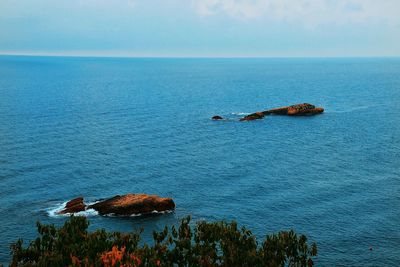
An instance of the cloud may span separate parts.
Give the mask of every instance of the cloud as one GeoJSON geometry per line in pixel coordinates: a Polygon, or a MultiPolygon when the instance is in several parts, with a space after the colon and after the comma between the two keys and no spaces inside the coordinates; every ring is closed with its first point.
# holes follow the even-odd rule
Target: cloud
{"type": "Polygon", "coordinates": [[[295,0],[217,0],[193,0],[197,11],[202,16],[215,16],[221,14],[225,14],[234,19],[247,20],[263,18],[276,21],[298,22],[309,26],[327,23],[343,24],[347,23],[380,22],[398,25],[400,24],[400,18],[399,14],[400,8],[400,0],[295,0]]]}
{"type": "Polygon", "coordinates": [[[135,9],[139,0],[67,0],[20,0],[16,1],[12,0],[0,0],[0,18],[15,17],[28,17],[37,15],[44,16],[50,16],[53,14],[60,17],[72,15],[71,12],[77,11],[85,11],[90,10],[94,11],[99,10],[107,10],[109,13],[135,9]]]}
{"type": "Polygon", "coordinates": [[[266,4],[269,4],[265,1],[241,1],[219,0],[197,0],[196,3],[197,9],[199,14],[205,16],[214,15],[220,12],[224,12],[233,17],[238,18],[255,18],[261,16],[266,4]]]}
{"type": "Polygon", "coordinates": [[[79,6],[95,8],[128,8],[135,7],[138,0],[115,0],[111,1],[107,0],[71,0],[67,2],[71,5],[75,5],[74,4],[79,6]]]}

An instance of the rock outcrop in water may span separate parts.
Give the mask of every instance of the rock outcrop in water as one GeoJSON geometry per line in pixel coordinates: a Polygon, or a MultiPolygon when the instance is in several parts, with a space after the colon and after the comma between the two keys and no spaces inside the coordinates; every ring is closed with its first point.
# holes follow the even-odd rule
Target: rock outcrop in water
{"type": "Polygon", "coordinates": [[[215,116],[214,116],[210,119],[215,120],[223,120],[223,117],[217,115],[215,116]]]}
{"type": "Polygon", "coordinates": [[[264,112],[257,112],[250,114],[240,119],[240,121],[248,121],[260,119],[264,118],[265,114],[262,113],[264,112]]]}
{"type": "Polygon", "coordinates": [[[78,197],[67,202],[64,209],[63,210],[59,212],[59,214],[74,213],[85,211],[86,207],[83,201],[83,197],[78,197]]]}
{"type": "Polygon", "coordinates": [[[322,113],[325,110],[321,107],[315,107],[314,105],[306,103],[302,103],[304,104],[299,104],[278,108],[272,109],[265,111],[261,112],[265,115],[273,114],[280,115],[298,116],[309,115],[313,115],[322,113]]]}
{"type": "MultiPolygon", "coordinates": [[[[264,111],[258,112],[253,113],[239,119],[241,121],[250,121],[264,118],[265,116],[273,114],[277,115],[300,116],[314,115],[319,114],[324,112],[324,108],[320,107],[315,107],[314,105],[306,103],[302,103],[304,104],[299,104],[272,109],[264,111]]],[[[222,120],[223,118],[217,115],[212,117],[212,120],[222,120]]]]}
{"type": "Polygon", "coordinates": [[[93,209],[97,211],[102,215],[109,214],[113,214],[122,216],[126,216],[136,214],[141,214],[150,213],[154,211],[158,212],[172,210],[175,208],[175,204],[171,198],[162,198],[154,195],[138,194],[129,194],[121,196],[118,195],[114,197],[94,204],[87,207],[93,209]]]}
{"type": "Polygon", "coordinates": [[[102,200],[94,204],[87,206],[83,203],[83,198],[77,198],[72,200],[68,202],[63,210],[59,212],[59,214],[74,213],[88,209],[93,209],[97,211],[100,215],[104,215],[111,214],[119,216],[126,216],[138,214],[143,214],[150,213],[154,211],[160,212],[172,210],[176,207],[174,201],[170,198],[162,198],[158,196],[154,195],[138,194],[126,194],[128,195],[117,196],[104,200],[102,200]]]}

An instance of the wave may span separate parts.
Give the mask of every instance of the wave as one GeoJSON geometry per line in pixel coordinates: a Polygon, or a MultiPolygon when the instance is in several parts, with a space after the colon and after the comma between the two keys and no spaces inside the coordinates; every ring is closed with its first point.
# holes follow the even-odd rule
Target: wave
{"type": "Polygon", "coordinates": [[[174,212],[172,211],[174,210],[159,211],[153,210],[152,212],[148,213],[143,213],[145,214],[140,213],[136,214],[132,214],[128,216],[124,216],[118,215],[112,213],[104,215],[102,216],[106,217],[136,217],[149,215],[154,214],[166,214],[174,212]]]}
{"type": "MultiPolygon", "coordinates": [[[[50,208],[47,210],[46,210],[49,217],[57,218],[64,217],[68,217],[72,215],[72,213],[59,214],[60,211],[64,209],[66,204],[69,201],[66,201],[62,203],[50,208]]],[[[87,209],[87,210],[75,213],[74,214],[74,215],[81,216],[90,217],[99,215],[98,214],[98,212],[96,210],[92,209],[87,209]]],[[[87,204],[90,205],[97,203],[98,202],[92,202],[87,204]]]]}
{"type": "Polygon", "coordinates": [[[250,114],[252,113],[242,112],[233,112],[229,114],[239,116],[245,116],[250,114]]]}

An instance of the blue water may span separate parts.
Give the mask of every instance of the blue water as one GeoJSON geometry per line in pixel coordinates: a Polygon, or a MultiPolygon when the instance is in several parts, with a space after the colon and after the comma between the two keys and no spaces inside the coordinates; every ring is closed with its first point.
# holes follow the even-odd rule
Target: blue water
{"type": "Polygon", "coordinates": [[[261,240],[265,234],[291,228],[306,235],[319,246],[318,266],[395,266],[400,260],[400,59],[393,58],[357,59],[152,59],[13,57],[0,56],[0,263],[9,262],[9,244],[21,236],[27,240],[36,237],[35,221],[61,225],[66,218],[50,216],[48,211],[81,194],[89,201],[124,193],[145,193],[173,197],[177,206],[175,213],[153,216],[126,218],[90,216],[91,229],[103,227],[109,230],[129,231],[145,227],[145,241],[149,239],[151,231],[177,223],[183,216],[192,215],[194,220],[235,220],[251,229],[261,240]],[[213,121],[209,118],[216,114],[235,119],[246,113],[302,102],[308,102],[325,108],[325,114],[312,117],[271,116],[253,122],[213,121]]]}

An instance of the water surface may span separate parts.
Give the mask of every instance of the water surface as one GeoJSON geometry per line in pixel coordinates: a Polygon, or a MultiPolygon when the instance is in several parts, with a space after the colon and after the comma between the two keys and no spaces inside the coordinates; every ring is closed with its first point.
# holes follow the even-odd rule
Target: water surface
{"type": "Polygon", "coordinates": [[[109,230],[126,231],[146,227],[145,240],[149,240],[150,232],[179,222],[182,217],[190,215],[196,220],[235,220],[251,229],[261,240],[265,234],[291,228],[308,236],[319,245],[318,266],[395,266],[400,260],[400,121],[400,59],[165,59],[72,58],[30,57],[0,57],[0,262],[7,263],[9,259],[9,244],[21,236],[28,240],[36,236],[35,221],[61,225],[66,218],[50,216],[48,212],[69,199],[82,195],[90,201],[123,193],[145,193],[173,197],[177,206],[175,213],[146,217],[120,218],[90,216],[91,229],[103,227],[109,230]],[[236,120],[246,113],[302,102],[307,102],[326,108],[323,115],[308,117],[293,117],[271,116],[253,122],[211,121],[210,117],[217,114],[236,120]]]}

